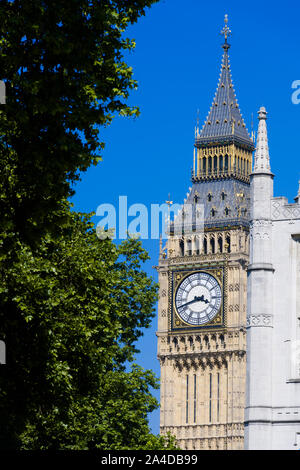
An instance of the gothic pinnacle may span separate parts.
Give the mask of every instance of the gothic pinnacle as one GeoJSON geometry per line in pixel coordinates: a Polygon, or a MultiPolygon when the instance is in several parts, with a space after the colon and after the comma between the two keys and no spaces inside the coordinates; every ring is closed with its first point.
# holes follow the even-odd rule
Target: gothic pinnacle
{"type": "Polygon", "coordinates": [[[261,107],[258,113],[259,123],[258,131],[257,136],[255,156],[254,163],[254,169],[253,173],[271,173],[270,166],[269,148],[268,144],[267,125],[266,126],[267,112],[265,107],[261,107]]]}

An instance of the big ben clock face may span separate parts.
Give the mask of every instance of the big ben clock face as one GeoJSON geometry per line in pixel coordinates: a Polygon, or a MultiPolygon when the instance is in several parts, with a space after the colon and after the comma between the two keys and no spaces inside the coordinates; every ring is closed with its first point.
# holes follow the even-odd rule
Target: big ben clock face
{"type": "Polygon", "coordinates": [[[203,272],[199,272],[188,275],[179,285],[175,295],[175,305],[177,313],[183,322],[195,326],[200,326],[212,321],[213,319],[218,313],[221,307],[222,299],[222,294],[220,285],[216,278],[210,274],[203,272]]]}

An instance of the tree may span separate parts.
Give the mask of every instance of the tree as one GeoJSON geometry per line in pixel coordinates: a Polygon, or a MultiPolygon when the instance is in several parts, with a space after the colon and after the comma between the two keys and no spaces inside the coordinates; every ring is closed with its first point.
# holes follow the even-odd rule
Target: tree
{"type": "Polygon", "coordinates": [[[134,365],[135,343],[152,319],[157,288],[141,267],[147,256],[139,241],[129,240],[117,247],[110,239],[99,240],[88,216],[72,212],[68,201],[81,172],[100,161],[104,145],[100,138],[101,126],[108,125],[116,113],[126,116],[137,116],[138,109],[129,107],[126,102],[129,92],[136,87],[131,68],[124,62],[123,53],[134,49],[134,41],[122,36],[128,25],[135,22],[155,0],[2,0],[0,4],[0,69],[7,88],[7,102],[0,110],[0,337],[7,344],[7,364],[0,369],[0,449],[145,449],[174,448],[174,438],[153,436],[148,428],[147,416],[158,404],[151,394],[151,387],[159,387],[152,372],[134,365]]]}
{"type": "MultiPolygon", "coordinates": [[[[127,116],[136,116],[139,109],[126,105],[126,99],[130,91],[137,86],[131,67],[126,64],[123,57],[125,51],[131,51],[135,45],[134,40],[127,39],[123,34],[129,24],[135,23],[156,0],[1,0],[0,5],[0,70],[7,87],[7,103],[0,109],[0,180],[1,226],[11,233],[18,234],[31,245],[39,242],[39,236],[47,232],[59,230],[66,221],[65,201],[74,192],[74,183],[78,180],[80,172],[85,171],[90,165],[99,163],[104,145],[100,138],[101,126],[109,125],[115,113],[127,116]]],[[[10,249],[12,241],[11,237],[5,236],[3,249],[10,249]]]]}
{"type": "MultiPolygon", "coordinates": [[[[1,266],[1,299],[6,308],[5,313],[1,311],[0,331],[9,347],[8,363],[3,369],[0,386],[0,413],[1,419],[0,444],[2,448],[41,449],[119,449],[164,448],[166,441],[150,434],[146,414],[158,406],[151,394],[151,387],[158,387],[157,381],[151,371],[145,371],[133,364],[129,371],[125,369],[132,363],[136,349],[135,343],[142,333],[142,328],[149,326],[153,313],[153,305],[157,295],[156,286],[141,268],[141,264],[148,258],[139,241],[130,239],[117,246],[109,239],[99,241],[88,217],[73,213],[63,237],[55,240],[48,235],[41,243],[38,252],[33,253],[27,245],[20,245],[18,252],[18,261],[6,266],[1,266]]],[[[172,439],[168,445],[175,448],[172,439]]]]}

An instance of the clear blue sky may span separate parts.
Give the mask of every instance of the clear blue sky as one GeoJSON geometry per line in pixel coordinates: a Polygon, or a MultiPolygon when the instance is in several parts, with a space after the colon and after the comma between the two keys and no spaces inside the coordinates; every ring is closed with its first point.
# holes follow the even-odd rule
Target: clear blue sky
{"type": "MultiPolygon", "coordinates": [[[[165,202],[170,191],[173,202],[182,203],[190,184],[190,171],[192,164],[194,130],[198,108],[201,126],[208,113],[218,81],[222,52],[222,37],[219,33],[223,26],[224,13],[228,13],[230,27],[232,31],[230,55],[233,80],[237,96],[246,124],[250,128],[252,112],[257,129],[257,111],[263,104],[269,113],[268,126],[272,170],[275,174],[275,196],[285,195],[291,202],[297,193],[300,176],[299,145],[300,105],[291,104],[292,82],[300,78],[300,49],[299,32],[300,4],[296,0],[277,3],[270,0],[246,2],[235,1],[162,0],[150,9],[146,16],[128,30],[128,36],[135,38],[137,45],[134,53],[125,58],[132,66],[139,85],[138,91],[132,93],[129,102],[140,107],[141,115],[137,120],[118,117],[109,128],[103,130],[102,137],[106,143],[102,163],[83,174],[74,198],[75,210],[91,212],[103,203],[117,204],[119,195],[128,195],[128,204],[139,203],[149,204],[165,202]]],[[[141,351],[137,361],[144,367],[153,369],[159,376],[159,366],[156,356],[156,332],[157,322],[155,318],[151,329],[147,330],[139,343],[141,351]]],[[[157,264],[158,254],[158,240],[142,242],[152,258],[145,268],[156,280],[156,271],[151,267],[157,264]]],[[[159,433],[159,411],[150,415],[150,422],[153,432],[159,433]]]]}

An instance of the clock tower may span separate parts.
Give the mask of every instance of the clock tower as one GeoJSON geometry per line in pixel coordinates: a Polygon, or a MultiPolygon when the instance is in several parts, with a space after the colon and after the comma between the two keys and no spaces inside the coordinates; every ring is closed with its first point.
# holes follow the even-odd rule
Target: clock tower
{"type": "Polygon", "coordinates": [[[247,268],[249,256],[249,213],[250,209],[249,176],[251,172],[254,145],[245,126],[234,91],[231,75],[228,38],[230,34],[226,16],[222,33],[225,37],[220,78],[209,114],[201,130],[196,128],[192,184],[180,214],[169,222],[168,238],[165,245],[161,244],[158,270],[160,290],[158,313],[158,357],[161,369],[161,433],[172,432],[182,449],[244,449],[244,411],[245,403],[247,268]],[[184,221],[186,206],[191,207],[191,220],[178,230],[178,220],[184,221]],[[200,229],[196,221],[198,212],[203,215],[203,224],[200,229]]]}

